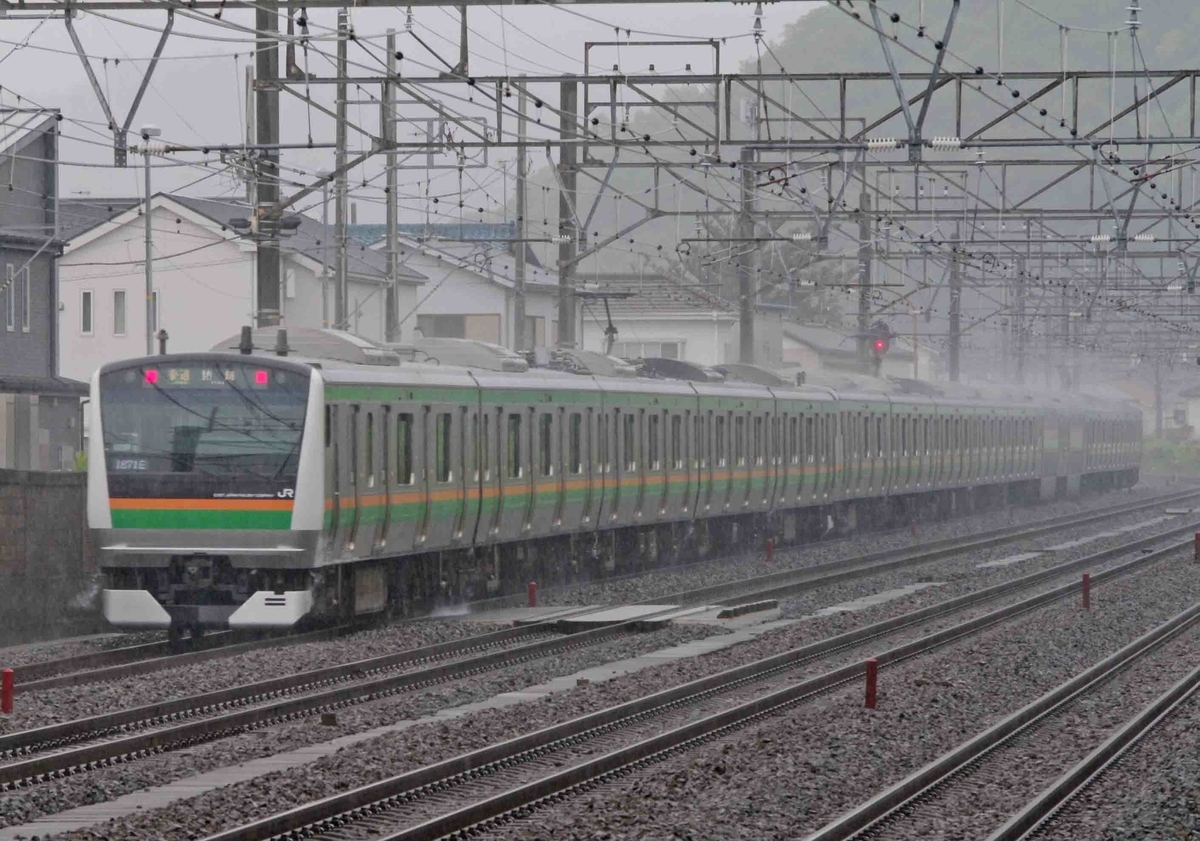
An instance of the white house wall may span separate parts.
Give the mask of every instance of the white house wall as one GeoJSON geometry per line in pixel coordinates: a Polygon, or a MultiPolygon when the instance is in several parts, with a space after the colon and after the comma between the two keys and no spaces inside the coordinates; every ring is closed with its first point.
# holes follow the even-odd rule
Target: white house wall
{"type": "MultiPolygon", "coordinates": [[[[145,354],[144,229],[141,217],[74,248],[69,246],[59,263],[60,301],[60,374],[87,382],[96,368],[107,362],[145,354]],[[117,335],[114,330],[114,291],[125,290],[126,312],[125,335],[117,335]],[[93,291],[93,321],[91,335],[82,333],[81,303],[84,290],[93,291]]],[[[153,210],[154,275],[154,285],[159,297],[159,326],[170,334],[169,349],[173,351],[206,350],[216,342],[237,332],[241,325],[250,323],[253,255],[239,241],[219,242],[215,233],[161,206],[153,210]],[[161,255],[182,255],[165,260],[161,255]]]]}
{"type": "MultiPolygon", "coordinates": [[[[512,290],[476,272],[430,255],[414,255],[404,255],[404,266],[426,277],[424,284],[415,289],[407,304],[402,299],[400,308],[401,332],[400,341],[411,342],[420,315],[499,315],[501,322],[500,344],[512,347],[512,290]]],[[[557,303],[554,295],[540,290],[529,289],[526,298],[526,316],[545,318],[547,344],[551,341],[552,325],[557,322],[557,303]]]]}
{"type": "MultiPolygon", "coordinates": [[[[169,205],[153,208],[154,285],[159,297],[159,326],[168,332],[170,352],[203,352],[253,322],[256,255],[253,243],[228,239],[230,234],[198,222],[169,205]]],[[[140,215],[127,223],[91,238],[86,234],[76,239],[81,245],[69,245],[59,263],[60,301],[60,374],[87,382],[94,370],[104,363],[145,354],[144,263],[144,229],[140,215]],[[126,294],[126,328],[124,336],[114,334],[114,291],[123,289],[126,294]],[[85,336],[81,328],[81,291],[93,291],[93,331],[85,336]]],[[[301,255],[290,254],[284,241],[281,292],[283,323],[291,327],[322,327],[320,264],[301,255]]],[[[372,340],[384,338],[384,287],[378,283],[351,278],[348,285],[351,330],[372,340]]],[[[413,287],[401,287],[401,313],[413,295],[413,287]]],[[[333,318],[334,282],[328,282],[329,318],[333,318]]]]}
{"type": "MultiPolygon", "coordinates": [[[[710,315],[684,318],[637,318],[613,319],[618,331],[617,342],[683,342],[682,359],[699,365],[714,365],[736,360],[738,347],[736,330],[728,316],[719,316],[715,321],[710,315]]],[[[605,340],[603,306],[592,305],[583,313],[583,349],[602,352],[605,340]]]]}

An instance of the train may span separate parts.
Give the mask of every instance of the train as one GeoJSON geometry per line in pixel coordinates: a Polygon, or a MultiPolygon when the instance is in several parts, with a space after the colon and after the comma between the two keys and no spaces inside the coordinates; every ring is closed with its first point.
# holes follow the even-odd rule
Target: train
{"type": "Polygon", "coordinates": [[[115,628],[166,629],[173,636],[215,629],[274,629],[417,609],[518,591],[530,580],[566,581],[652,567],[773,542],[781,545],[867,526],[899,525],[981,506],[1131,486],[1137,482],[1142,450],[1142,412],[1131,402],[908,382],[829,385],[688,374],[689,366],[674,361],[659,376],[631,376],[628,364],[530,366],[501,348],[480,358],[478,343],[443,340],[441,351],[408,356],[324,329],[289,345],[285,332],[247,331],[210,352],[159,355],[104,364],[92,378],[89,406],[88,517],[101,558],[103,615],[115,628]]]}

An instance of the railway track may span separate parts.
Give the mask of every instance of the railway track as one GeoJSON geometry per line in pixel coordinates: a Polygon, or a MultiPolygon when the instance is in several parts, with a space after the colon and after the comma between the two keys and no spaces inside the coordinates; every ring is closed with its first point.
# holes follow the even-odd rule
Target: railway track
{"type": "MultiPolygon", "coordinates": [[[[979,533],[967,538],[950,538],[922,543],[898,550],[887,550],[818,565],[699,588],[644,600],[640,604],[657,603],[696,604],[726,602],[732,604],[782,597],[891,570],[935,561],[963,551],[989,548],[1200,497],[1200,489],[1192,489],[1130,504],[1113,505],[1081,515],[1073,514],[979,533]]],[[[233,656],[251,651],[334,639],[361,630],[362,624],[353,624],[303,633],[248,640],[232,632],[209,635],[200,641],[196,650],[180,652],[168,642],[151,643],[15,667],[15,693],[19,695],[53,688],[116,680],[233,656]]],[[[499,601],[493,599],[471,604],[472,610],[512,601],[507,599],[499,601]]]]}
{"type": "Polygon", "coordinates": [[[1119,774],[1121,765],[1131,753],[1140,749],[1150,735],[1177,716],[1194,713],[1200,689],[1200,667],[1196,667],[1114,732],[1098,747],[1032,800],[1000,828],[988,837],[988,841],[1017,841],[1042,837],[1051,834],[1060,818],[1068,817],[1072,808],[1087,791],[1111,774],[1119,774]]]}
{"type": "MultiPolygon", "coordinates": [[[[538,808],[731,732],[860,678],[865,668],[861,659],[797,681],[789,672],[835,655],[844,658],[858,648],[878,643],[903,631],[917,632],[925,623],[1097,565],[1145,548],[1143,539],[729,670],[559,724],[213,835],[206,841],[263,841],[267,839],[430,839],[474,831],[529,814],[538,808]]],[[[906,660],[1078,592],[1079,584],[1072,581],[947,627],[933,630],[874,655],[882,667],[906,660]]],[[[1145,569],[1190,547],[1196,522],[1172,531],[1189,537],[1092,575],[1093,586],[1145,569]]]]}
{"type": "Polygon", "coordinates": [[[0,792],[232,735],[239,732],[376,700],[387,696],[597,644],[635,629],[635,622],[565,636],[541,625],[518,627],[231,688],[0,736],[0,792]]]}
{"type": "MultiPolygon", "coordinates": [[[[940,824],[944,819],[961,815],[964,803],[976,803],[986,790],[1000,785],[1026,768],[1036,745],[1053,745],[1070,714],[1085,702],[1104,703],[1103,693],[1118,676],[1145,660],[1154,657],[1166,644],[1200,626],[1200,603],[1196,604],[1037,699],[892,787],[810,835],[806,841],[838,841],[921,836],[921,827],[940,824]]],[[[1200,668],[1167,691],[1110,740],[988,839],[1017,839],[1086,781],[1098,767],[1113,759],[1124,746],[1200,686],[1200,668]]]]}
{"type": "MultiPolygon", "coordinates": [[[[53,779],[109,764],[228,736],[245,730],[374,700],[380,697],[603,641],[614,634],[637,629],[648,618],[564,637],[530,641],[551,631],[551,623],[515,628],[354,662],[0,736],[0,761],[13,760],[0,765],[0,791],[53,779]],[[463,660],[396,674],[398,669],[467,656],[474,652],[488,652],[463,660]]],[[[742,603],[815,589],[877,572],[934,561],[964,551],[989,547],[1163,505],[1162,498],[1075,516],[1056,518],[1027,527],[1000,529],[964,540],[936,541],[930,551],[886,552],[674,594],[672,604],[703,604],[719,599],[742,603]]],[[[1085,559],[1092,563],[1159,542],[1178,529],[1128,543],[1085,559]]],[[[112,667],[113,679],[140,672],[140,664],[112,667]]],[[[1170,502],[1200,495],[1198,490],[1170,496],[1170,502]]],[[[1018,581],[1034,581],[1037,574],[1018,581]]]]}

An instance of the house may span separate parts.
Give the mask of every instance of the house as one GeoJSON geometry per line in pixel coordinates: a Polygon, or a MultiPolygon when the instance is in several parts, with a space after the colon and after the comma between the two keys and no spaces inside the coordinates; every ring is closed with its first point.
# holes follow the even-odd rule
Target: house
{"type": "MultiPolygon", "coordinates": [[[[544,267],[527,244],[510,242],[516,233],[512,225],[479,223],[468,225],[398,225],[398,255],[401,265],[427,278],[410,307],[400,306],[398,342],[410,342],[417,330],[426,338],[468,338],[513,348],[514,341],[514,314],[516,294],[516,258],[512,247],[526,248],[526,350],[557,344],[558,288],[557,275],[544,267]]],[[[386,246],[384,225],[359,225],[351,227],[351,235],[370,244],[371,250],[383,254],[386,246]]]]}
{"type": "Polygon", "coordinates": [[[27,470],[70,470],[81,444],[82,410],[80,400],[87,392],[86,384],[58,377],[55,261],[62,247],[56,232],[58,113],[50,110],[0,108],[0,182],[7,186],[0,207],[0,445],[0,468],[27,470]]]}
{"type": "MultiPolygon", "coordinates": [[[[604,352],[610,316],[615,332],[611,355],[629,359],[648,357],[673,358],[707,366],[740,361],[740,320],[736,306],[720,297],[693,275],[677,271],[657,270],[651,264],[637,267],[637,271],[589,272],[579,278],[582,348],[604,352]]],[[[755,362],[766,367],[778,366],[782,360],[782,320],[779,315],[760,310],[755,315],[755,362]]]]}
{"type": "MultiPolygon", "coordinates": [[[[153,291],[151,297],[151,332],[166,329],[172,352],[203,351],[252,322],[256,311],[256,242],[239,236],[229,221],[252,216],[252,208],[242,201],[157,194],[152,197],[153,291]]],[[[144,206],[137,198],[75,200],[62,202],[63,253],[59,261],[59,286],[62,303],[60,347],[63,374],[85,380],[104,362],[143,355],[146,349],[144,206]]],[[[320,327],[332,322],[334,310],[333,262],[335,253],[333,230],[303,215],[294,235],[281,239],[281,321],[285,326],[320,327]]],[[[385,256],[351,241],[348,251],[347,324],[349,331],[373,340],[384,339],[386,289],[389,284],[385,256]]],[[[411,307],[423,276],[402,268],[396,289],[401,313],[411,307]]]]}
{"type": "MultiPolygon", "coordinates": [[[[857,353],[857,339],[853,330],[836,329],[827,325],[785,321],[782,327],[783,339],[782,357],[787,366],[797,366],[806,371],[828,370],[842,372],[862,372],[857,353]]],[[[889,349],[882,361],[879,373],[884,376],[929,380],[935,379],[937,355],[917,339],[916,366],[915,371],[912,337],[893,334],[889,349]]]]}

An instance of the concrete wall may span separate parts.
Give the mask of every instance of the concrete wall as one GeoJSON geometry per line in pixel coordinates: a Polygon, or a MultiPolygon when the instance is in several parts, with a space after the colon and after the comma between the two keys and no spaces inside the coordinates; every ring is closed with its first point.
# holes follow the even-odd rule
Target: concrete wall
{"type": "Polygon", "coordinates": [[[86,475],[82,473],[50,473],[0,470],[0,646],[19,641],[33,634],[46,635],[66,629],[79,615],[79,610],[71,608],[71,602],[88,589],[97,570],[96,551],[86,527],[86,475]]]}

